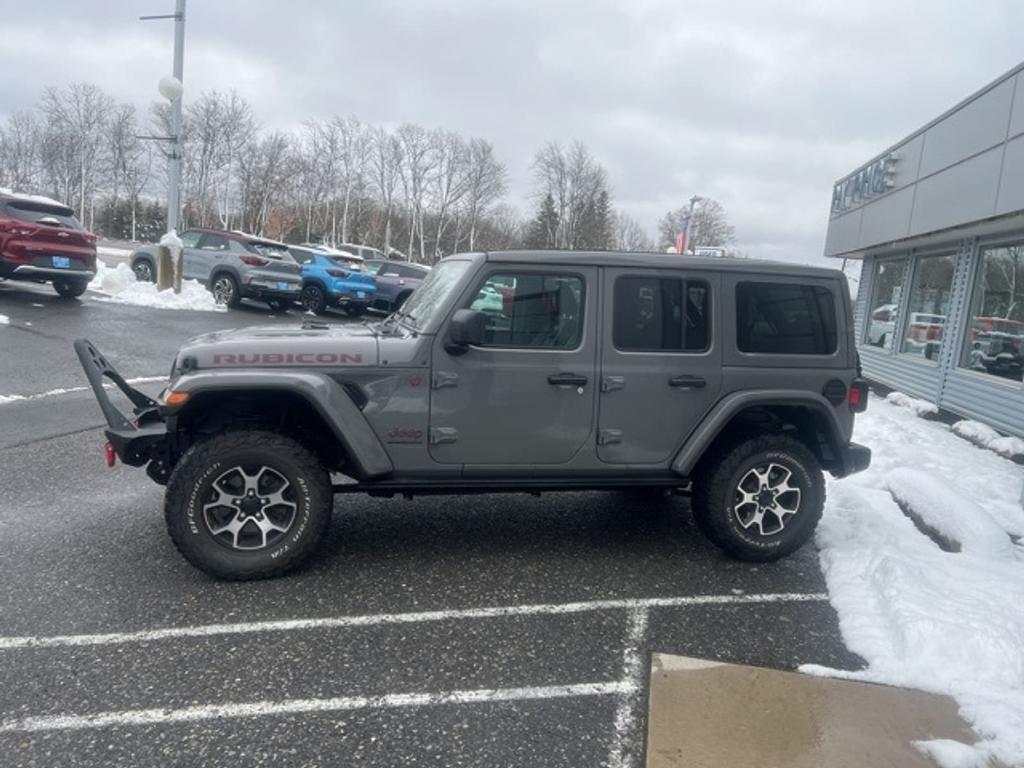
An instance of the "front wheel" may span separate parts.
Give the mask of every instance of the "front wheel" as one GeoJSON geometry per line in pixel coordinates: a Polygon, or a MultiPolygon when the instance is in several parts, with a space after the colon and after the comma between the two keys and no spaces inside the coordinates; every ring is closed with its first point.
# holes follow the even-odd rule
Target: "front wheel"
{"type": "Polygon", "coordinates": [[[170,536],[183,556],[194,566],[219,579],[252,580],[278,576],[302,564],[310,556],[325,534],[332,511],[332,489],[329,475],[315,455],[296,440],[271,432],[253,430],[226,432],[191,446],[175,467],[166,486],[165,519],[170,536]]]}
{"type": "Polygon", "coordinates": [[[784,435],[767,435],[740,442],[709,461],[694,482],[692,509],[696,522],[712,541],[735,558],[751,561],[772,561],[794,552],[810,539],[821,516],[825,497],[824,481],[820,465],[811,451],[799,441],[784,435]]]}
{"type": "Polygon", "coordinates": [[[151,283],[156,282],[155,270],[151,262],[146,259],[140,259],[131,267],[134,273],[137,281],[151,283]]]}
{"type": "Polygon", "coordinates": [[[305,310],[319,315],[325,313],[327,306],[327,298],[325,292],[317,285],[311,284],[303,287],[300,297],[301,304],[305,310]]]}
{"type": "Polygon", "coordinates": [[[84,280],[58,279],[53,281],[53,286],[58,295],[62,298],[76,298],[81,296],[86,291],[88,283],[84,280]]]}

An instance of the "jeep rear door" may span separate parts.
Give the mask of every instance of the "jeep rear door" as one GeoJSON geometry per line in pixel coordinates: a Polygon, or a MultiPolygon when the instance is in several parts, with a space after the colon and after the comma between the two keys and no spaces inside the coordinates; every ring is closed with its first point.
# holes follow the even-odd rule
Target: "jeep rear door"
{"type": "Polygon", "coordinates": [[[667,465],[690,432],[712,407],[722,387],[721,346],[718,340],[716,317],[720,282],[717,273],[677,269],[613,268],[604,269],[603,321],[597,449],[600,460],[611,464],[667,465]]]}
{"type": "Polygon", "coordinates": [[[454,353],[445,347],[445,326],[434,341],[430,425],[430,456],[437,462],[467,466],[498,465],[518,466],[563,464],[584,449],[591,450],[595,402],[597,302],[596,267],[490,263],[475,278],[456,306],[480,310],[487,315],[485,344],[454,353]]]}

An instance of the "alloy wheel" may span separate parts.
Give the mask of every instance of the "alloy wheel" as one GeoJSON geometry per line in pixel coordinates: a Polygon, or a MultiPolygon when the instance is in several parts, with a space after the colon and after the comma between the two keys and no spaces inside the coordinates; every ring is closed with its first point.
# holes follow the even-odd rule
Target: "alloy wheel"
{"type": "Polygon", "coordinates": [[[143,282],[154,282],[153,271],[149,263],[145,261],[138,261],[133,269],[137,280],[143,282]]]}
{"type": "Polygon", "coordinates": [[[769,463],[754,467],[745,473],[737,485],[734,496],[733,511],[737,521],[745,529],[755,529],[761,536],[770,536],[780,533],[791,518],[799,512],[802,494],[801,489],[791,483],[793,472],[779,463],[769,463]]]}
{"type": "Polygon", "coordinates": [[[213,292],[215,300],[217,304],[229,304],[234,297],[235,287],[231,278],[227,276],[221,276],[214,282],[213,292]]]}
{"type": "Polygon", "coordinates": [[[244,550],[263,549],[274,544],[289,531],[295,520],[298,507],[294,490],[289,480],[276,470],[264,465],[238,465],[221,474],[212,484],[211,498],[203,507],[203,518],[209,532],[218,542],[233,549],[244,550]]]}

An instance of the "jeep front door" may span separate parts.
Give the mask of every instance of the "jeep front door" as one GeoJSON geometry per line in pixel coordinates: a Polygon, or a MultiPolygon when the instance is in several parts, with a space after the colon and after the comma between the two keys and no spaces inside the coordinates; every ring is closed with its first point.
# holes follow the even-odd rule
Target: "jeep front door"
{"type": "Polygon", "coordinates": [[[430,425],[430,454],[435,461],[466,466],[495,465],[523,466],[564,464],[592,445],[596,366],[596,268],[488,264],[458,303],[458,307],[478,310],[487,316],[484,344],[459,350],[446,348],[446,326],[434,341],[430,425]]]}
{"type": "Polygon", "coordinates": [[[600,384],[597,448],[599,459],[610,464],[664,465],[669,462],[690,432],[712,407],[721,388],[721,348],[713,319],[718,293],[718,274],[672,270],[615,268],[604,270],[603,312],[604,322],[600,384]]]}

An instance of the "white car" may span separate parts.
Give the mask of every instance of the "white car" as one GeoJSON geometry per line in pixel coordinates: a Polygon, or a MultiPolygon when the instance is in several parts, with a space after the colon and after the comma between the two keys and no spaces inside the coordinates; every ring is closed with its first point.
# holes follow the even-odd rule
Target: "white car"
{"type": "Polygon", "coordinates": [[[897,304],[884,304],[872,311],[868,331],[868,341],[871,345],[888,348],[892,346],[893,333],[895,329],[895,321],[897,309],[897,304]]]}

